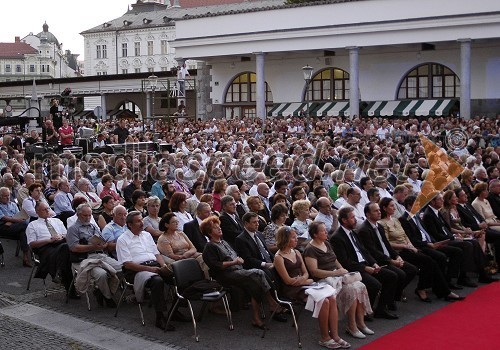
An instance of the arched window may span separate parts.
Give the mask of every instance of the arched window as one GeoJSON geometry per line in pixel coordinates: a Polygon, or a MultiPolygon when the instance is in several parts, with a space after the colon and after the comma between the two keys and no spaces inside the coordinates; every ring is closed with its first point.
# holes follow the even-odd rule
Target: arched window
{"type": "Polygon", "coordinates": [[[314,101],[322,101],[345,100],[349,100],[349,92],[350,86],[349,77],[349,73],[339,68],[328,68],[318,72],[313,77],[307,91],[307,97],[303,100],[314,101]]]}
{"type": "Polygon", "coordinates": [[[457,75],[450,69],[443,65],[435,63],[426,63],[413,68],[402,80],[398,89],[398,99],[454,98],[460,96],[460,81],[457,75]]]}
{"type": "MultiPolygon", "coordinates": [[[[246,72],[237,76],[230,84],[227,90],[225,101],[227,103],[256,102],[256,74],[251,72],[246,72]]],[[[266,81],[265,86],[266,102],[272,102],[273,99],[271,91],[266,81]]]]}

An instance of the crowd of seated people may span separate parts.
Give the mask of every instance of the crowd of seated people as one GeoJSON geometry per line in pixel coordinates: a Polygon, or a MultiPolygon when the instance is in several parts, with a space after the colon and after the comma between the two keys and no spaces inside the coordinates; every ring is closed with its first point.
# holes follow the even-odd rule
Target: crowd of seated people
{"type": "MultiPolygon", "coordinates": [[[[125,154],[88,154],[80,159],[70,152],[49,155],[43,159],[26,160],[23,146],[3,145],[0,154],[1,183],[0,194],[0,237],[19,240],[23,255],[23,266],[31,266],[30,249],[40,257],[41,264],[35,277],[52,279],[63,284],[73,299],[87,287],[69,288],[75,265],[79,274],[88,274],[99,281],[95,294],[99,304],[114,307],[114,280],[102,277],[122,273],[130,281],[150,288],[156,313],[155,323],[159,328],[173,330],[166,320],[163,284],[172,282],[164,272],[174,260],[195,258],[204,272],[231,289],[232,308],[239,309],[251,303],[253,327],[266,328],[260,313],[260,303],[265,302],[275,314],[275,321],[286,322],[287,316],[272,297],[271,288],[278,279],[286,297],[304,302],[310,297],[302,287],[317,282],[329,285],[332,292],[324,297],[319,311],[320,345],[329,348],[350,347],[338,334],[338,318],[347,315],[346,333],[358,339],[374,333],[365,323],[365,318],[398,319],[398,303],[410,299],[406,287],[417,277],[415,293],[418,301],[429,302],[437,298],[451,302],[463,300],[459,290],[496,281],[492,274],[500,262],[500,198],[498,121],[476,118],[469,120],[438,118],[425,121],[409,120],[354,119],[348,123],[340,118],[309,119],[313,128],[300,118],[279,119],[260,121],[244,120],[245,129],[236,121],[189,121],[184,124],[157,125],[161,139],[174,145],[173,150],[156,153],[125,149],[125,154]],[[429,190],[428,179],[437,179],[448,156],[456,162],[449,170],[465,168],[442,187],[429,190]],[[447,149],[446,134],[460,128],[466,140],[462,146],[447,149]],[[427,157],[427,146],[417,133],[430,138],[439,150],[427,157]],[[360,279],[342,287],[342,276],[355,271],[360,279]],[[422,196],[429,202],[421,205],[422,196]]],[[[119,133],[123,142],[145,141],[152,135],[133,124],[120,123],[117,132],[111,122],[100,125],[104,141],[114,142],[119,133]]]]}

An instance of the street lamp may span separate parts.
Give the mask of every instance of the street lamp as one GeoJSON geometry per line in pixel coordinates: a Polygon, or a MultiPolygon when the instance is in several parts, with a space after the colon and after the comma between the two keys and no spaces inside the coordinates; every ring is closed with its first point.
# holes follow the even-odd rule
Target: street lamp
{"type": "MultiPolygon", "coordinates": [[[[310,117],[309,104],[309,91],[308,93],[309,86],[314,68],[310,66],[307,64],[306,66],[302,67],[302,68],[304,79],[306,83],[305,96],[307,105],[306,116],[308,118],[310,117]]],[[[308,130],[305,130],[306,135],[307,137],[308,130]]]]}
{"type": "Polygon", "coordinates": [[[155,118],[155,91],[157,87],[158,82],[158,78],[156,75],[152,74],[152,75],[148,77],[149,84],[152,92],[152,114],[153,124],[152,131],[154,134],[155,118]]]}

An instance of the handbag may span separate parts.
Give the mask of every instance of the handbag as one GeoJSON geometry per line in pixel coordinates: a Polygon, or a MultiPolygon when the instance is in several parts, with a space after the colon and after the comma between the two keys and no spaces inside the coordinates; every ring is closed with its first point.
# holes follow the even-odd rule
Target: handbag
{"type": "Polygon", "coordinates": [[[351,284],[362,280],[361,276],[359,272],[350,272],[342,276],[342,283],[345,284],[351,284]]]}

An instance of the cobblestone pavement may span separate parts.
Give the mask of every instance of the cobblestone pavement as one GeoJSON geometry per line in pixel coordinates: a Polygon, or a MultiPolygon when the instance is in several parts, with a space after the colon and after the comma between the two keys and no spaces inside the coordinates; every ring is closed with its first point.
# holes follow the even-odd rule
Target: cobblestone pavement
{"type": "Polygon", "coordinates": [[[0,325],[1,343],[0,348],[4,350],[38,350],[36,349],[45,350],[49,349],[54,350],[102,350],[103,348],[93,346],[86,343],[75,341],[74,339],[52,332],[31,324],[8,316],[2,315],[0,318],[0,325]]]}

